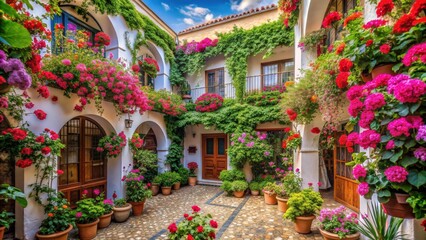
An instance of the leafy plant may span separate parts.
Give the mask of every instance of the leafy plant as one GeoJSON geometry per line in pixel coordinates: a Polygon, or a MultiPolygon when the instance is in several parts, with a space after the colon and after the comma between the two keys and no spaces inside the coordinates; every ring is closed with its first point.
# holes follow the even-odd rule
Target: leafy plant
{"type": "Polygon", "coordinates": [[[183,167],[179,168],[177,172],[178,172],[181,178],[182,179],[180,181],[182,185],[187,185],[188,183],[188,179],[191,175],[189,170],[186,168],[183,167]]]}
{"type": "Polygon", "coordinates": [[[0,200],[3,200],[4,202],[8,202],[9,199],[16,201],[21,207],[25,208],[28,204],[28,202],[24,193],[18,188],[11,186],[8,184],[3,183],[3,184],[0,185],[0,200]]]}
{"type": "Polygon", "coordinates": [[[273,195],[278,195],[276,194],[282,191],[281,187],[274,182],[267,182],[264,186],[262,191],[264,194],[273,195]]]}
{"type": "Polygon", "coordinates": [[[38,233],[42,235],[48,235],[63,231],[68,229],[70,224],[74,226],[75,216],[72,211],[71,207],[69,205],[68,201],[60,195],[56,196],[52,196],[48,198],[48,204],[45,204],[44,211],[47,216],[42,222],[38,233]]]}
{"type": "Polygon", "coordinates": [[[146,183],[144,183],[144,177],[139,170],[140,169],[133,169],[127,174],[123,180],[124,180],[126,187],[126,198],[128,202],[142,202],[151,197],[152,193],[148,187],[146,183]]]}
{"type": "Polygon", "coordinates": [[[155,176],[152,182],[152,184],[157,185],[161,185],[162,180],[162,176],[160,175],[156,175],[158,176],[155,176]]]}
{"type": "Polygon", "coordinates": [[[260,184],[257,182],[252,181],[249,185],[249,189],[253,191],[259,191],[261,188],[260,184]]]}
{"type": "Polygon", "coordinates": [[[169,239],[173,240],[190,239],[199,239],[208,240],[215,239],[215,230],[218,226],[217,222],[213,220],[211,214],[200,214],[201,209],[197,206],[192,206],[192,210],[193,210],[192,214],[184,214],[184,218],[179,224],[173,223],[168,226],[168,231],[169,231],[168,235],[169,239]]]}
{"type": "Polygon", "coordinates": [[[284,215],[284,219],[289,219],[295,221],[296,217],[304,216],[308,216],[315,215],[321,208],[322,203],[323,205],[323,200],[319,192],[314,191],[313,188],[308,188],[301,191],[302,192],[292,194],[289,199],[287,203],[288,204],[288,208],[284,215]]]}
{"type": "Polygon", "coordinates": [[[236,169],[233,169],[229,170],[223,170],[220,172],[219,179],[222,181],[227,181],[232,182],[238,180],[245,180],[245,175],[243,171],[236,169]]]}
{"type": "Polygon", "coordinates": [[[290,197],[292,194],[300,192],[302,188],[302,177],[301,179],[300,174],[298,171],[294,172],[292,171],[290,171],[286,173],[282,180],[282,185],[285,193],[285,197],[290,197]]]}
{"type": "Polygon", "coordinates": [[[0,226],[5,227],[7,229],[9,229],[10,225],[14,222],[15,222],[14,214],[12,212],[8,212],[5,210],[1,212],[0,213],[0,226]]]}
{"type": "Polygon", "coordinates": [[[125,207],[127,203],[126,199],[124,198],[120,198],[118,199],[114,199],[114,207],[121,208],[121,207],[125,207]]]}
{"type": "Polygon", "coordinates": [[[248,183],[246,181],[238,180],[233,182],[232,182],[231,186],[231,190],[234,191],[245,191],[248,187],[248,183]]]}
{"type": "Polygon", "coordinates": [[[228,195],[231,195],[233,193],[232,186],[232,182],[230,181],[222,181],[222,185],[221,183],[220,189],[224,190],[228,195]]]}
{"type": "Polygon", "coordinates": [[[161,176],[161,186],[164,187],[170,187],[174,184],[180,181],[180,177],[178,173],[168,171],[161,174],[158,176],[161,176]]]}
{"type": "Polygon", "coordinates": [[[76,202],[77,206],[75,210],[73,210],[73,214],[75,218],[76,223],[83,224],[91,223],[95,221],[101,216],[102,216],[104,212],[104,208],[101,206],[97,205],[95,199],[91,198],[87,198],[86,195],[83,195],[83,199],[76,202]]]}
{"type": "Polygon", "coordinates": [[[144,176],[144,181],[147,182],[151,182],[158,173],[158,155],[153,152],[149,150],[141,149],[136,150],[133,155],[134,162],[134,166],[132,166],[136,169],[139,169],[140,173],[144,176]]]}
{"type": "Polygon", "coordinates": [[[272,146],[266,141],[267,135],[258,133],[256,134],[244,133],[234,133],[231,137],[231,143],[228,149],[228,156],[230,157],[231,163],[234,167],[238,168],[242,168],[246,162],[251,163],[268,162],[272,158],[273,154],[273,150],[272,146]]]}
{"type": "Polygon", "coordinates": [[[413,213],[414,213],[416,218],[418,219],[425,218],[426,214],[426,194],[423,192],[412,192],[409,198],[407,198],[407,201],[413,209],[413,213]]]}
{"type": "Polygon", "coordinates": [[[192,177],[196,177],[196,173],[195,172],[198,167],[198,164],[195,162],[189,162],[188,164],[188,168],[190,172],[189,175],[192,177]]]}
{"type": "Polygon", "coordinates": [[[406,239],[404,234],[400,233],[399,229],[402,224],[404,219],[392,217],[384,213],[379,204],[368,204],[368,215],[363,215],[363,218],[355,227],[360,233],[370,239],[394,240],[401,240],[406,239]]]}
{"type": "Polygon", "coordinates": [[[346,209],[343,205],[335,209],[322,209],[318,218],[320,222],[320,228],[330,233],[337,234],[340,239],[344,239],[348,235],[354,234],[354,233],[358,232],[356,226],[358,223],[358,218],[357,214],[353,212],[349,214],[345,213],[346,209]]]}
{"type": "Polygon", "coordinates": [[[326,32],[324,28],[319,29],[321,30],[314,31],[306,35],[300,39],[298,46],[299,47],[304,51],[305,49],[312,50],[316,50],[317,47],[323,47],[320,45],[324,39],[325,35],[326,37],[326,32]]]}
{"type": "Polygon", "coordinates": [[[113,132],[108,136],[105,136],[100,139],[98,145],[99,146],[95,149],[99,152],[106,152],[106,156],[109,158],[113,158],[118,157],[119,154],[121,154],[122,150],[127,143],[127,139],[125,134],[123,133],[125,132],[120,132],[118,135],[113,132]]]}

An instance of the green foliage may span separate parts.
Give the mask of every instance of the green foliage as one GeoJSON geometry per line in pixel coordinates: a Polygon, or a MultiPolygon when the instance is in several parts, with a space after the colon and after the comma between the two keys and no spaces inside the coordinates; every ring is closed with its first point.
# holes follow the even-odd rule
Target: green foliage
{"type": "Polygon", "coordinates": [[[161,185],[162,179],[163,178],[159,175],[157,175],[157,177],[156,175],[152,181],[152,184],[159,185],[161,185]]]}
{"type": "Polygon", "coordinates": [[[188,179],[190,175],[190,171],[186,168],[184,167],[182,167],[178,169],[177,172],[180,175],[181,179],[180,181],[182,185],[187,185],[188,183],[188,179]]]}
{"type": "Polygon", "coordinates": [[[183,155],[184,147],[183,149],[184,130],[184,126],[179,126],[177,122],[181,117],[176,117],[169,115],[164,115],[164,119],[166,123],[166,129],[168,137],[171,141],[171,145],[170,145],[168,150],[168,154],[166,158],[166,163],[170,165],[172,171],[176,171],[182,167],[181,159],[183,158],[184,154],[183,155]]]}
{"type": "Polygon", "coordinates": [[[113,209],[114,203],[111,199],[105,199],[105,192],[103,192],[101,193],[95,197],[95,201],[96,201],[98,205],[102,206],[104,210],[103,214],[107,214],[111,213],[112,209],[113,209]]]}
{"type": "Polygon", "coordinates": [[[266,182],[266,183],[263,187],[262,189],[264,194],[265,193],[271,195],[278,194],[282,190],[281,186],[278,185],[274,182],[266,182]]]}
{"type": "Polygon", "coordinates": [[[145,38],[141,32],[137,32],[137,34],[133,42],[133,44],[131,44],[129,37],[129,33],[127,30],[125,33],[125,38],[126,46],[129,50],[131,54],[132,58],[132,64],[136,64],[137,60],[137,55],[141,47],[147,45],[146,39],[145,38]]]}
{"type": "Polygon", "coordinates": [[[0,226],[5,227],[7,229],[9,229],[10,225],[14,222],[15,222],[14,214],[12,212],[8,212],[4,210],[5,211],[0,212],[0,226]]]}
{"type": "Polygon", "coordinates": [[[28,202],[24,193],[18,188],[11,186],[8,184],[1,184],[0,187],[0,200],[5,201],[3,202],[8,202],[9,199],[16,201],[21,207],[25,208],[28,204],[28,202]]]}
{"type": "Polygon", "coordinates": [[[289,171],[284,177],[282,180],[282,182],[283,188],[285,192],[285,196],[288,197],[295,193],[297,193],[301,191],[302,187],[302,178],[301,178],[299,173],[294,173],[293,171],[289,171]]]}
{"type": "Polygon", "coordinates": [[[299,47],[300,47],[303,49],[316,50],[317,46],[322,43],[321,42],[326,34],[326,32],[324,28],[319,29],[321,30],[314,31],[306,35],[300,39],[299,43],[299,47]]]}
{"type": "Polygon", "coordinates": [[[259,191],[261,188],[260,184],[257,182],[252,181],[249,185],[250,190],[255,191],[259,191]]]}
{"type": "Polygon", "coordinates": [[[151,198],[152,194],[150,190],[144,182],[144,178],[141,173],[138,169],[134,169],[127,174],[125,179],[126,193],[126,198],[128,202],[142,202],[146,200],[147,198],[151,198]]]}
{"type": "Polygon", "coordinates": [[[161,90],[155,91],[154,89],[150,88],[144,88],[144,92],[147,94],[150,101],[150,104],[153,108],[153,110],[158,112],[163,113],[168,115],[177,116],[187,111],[185,107],[182,99],[180,95],[178,95],[166,90],[161,90]]]}
{"type": "Polygon", "coordinates": [[[425,218],[426,216],[426,193],[422,192],[413,192],[409,195],[411,195],[407,200],[407,201],[413,209],[413,213],[414,213],[416,218],[418,219],[425,218]]]}
{"type": "Polygon", "coordinates": [[[174,184],[178,182],[180,182],[181,178],[178,172],[173,172],[167,171],[169,172],[165,172],[159,175],[161,178],[161,186],[164,187],[170,187],[174,184]]]}
{"type": "Polygon", "coordinates": [[[151,151],[143,149],[139,149],[133,154],[134,164],[134,168],[139,169],[141,173],[144,177],[144,181],[147,182],[151,182],[153,179],[158,173],[158,159],[157,154],[156,154],[151,151]]]}
{"type": "Polygon", "coordinates": [[[251,94],[245,97],[244,101],[248,104],[256,106],[274,106],[278,104],[281,98],[281,92],[279,91],[262,91],[264,92],[251,94]]]}
{"type": "Polygon", "coordinates": [[[75,217],[69,204],[66,199],[61,196],[53,196],[48,199],[48,203],[44,209],[46,215],[47,213],[47,217],[42,222],[38,233],[42,235],[47,235],[52,234],[66,230],[70,224],[74,225],[75,217]]]}
{"type": "Polygon", "coordinates": [[[323,200],[319,192],[314,191],[312,188],[307,188],[298,193],[294,193],[288,200],[288,208],[284,216],[285,219],[289,219],[295,221],[296,217],[304,216],[308,216],[315,215],[321,208],[322,203],[323,205],[323,200]]]}
{"type": "Polygon", "coordinates": [[[406,239],[404,235],[399,232],[399,229],[404,219],[390,216],[384,213],[379,204],[374,204],[372,205],[368,205],[368,217],[363,217],[363,220],[360,221],[358,225],[355,226],[358,231],[363,235],[369,239],[394,240],[402,240],[406,239]]]}
{"type": "Polygon", "coordinates": [[[168,226],[169,233],[168,234],[168,239],[173,240],[178,240],[187,239],[189,235],[193,237],[190,239],[205,240],[211,240],[215,239],[215,232],[217,227],[217,222],[213,220],[211,214],[199,214],[200,208],[197,206],[193,206],[193,212],[190,214],[184,214],[186,217],[181,221],[177,225],[175,222],[168,226]]]}
{"type": "Polygon", "coordinates": [[[102,206],[97,205],[95,199],[91,198],[83,198],[83,199],[77,202],[77,207],[74,211],[73,209],[73,214],[76,218],[76,223],[83,224],[91,223],[95,221],[96,221],[96,219],[103,215],[104,210],[102,206]]]}
{"type": "Polygon", "coordinates": [[[233,182],[232,182],[231,186],[231,190],[234,191],[245,191],[248,187],[248,183],[246,181],[238,180],[233,182]]]}
{"type": "Polygon", "coordinates": [[[114,202],[114,207],[121,208],[119,207],[124,207],[127,203],[126,199],[122,198],[118,199],[115,199],[114,202]]]}
{"type": "Polygon", "coordinates": [[[230,181],[223,181],[221,187],[220,185],[220,189],[224,190],[228,195],[231,195],[233,191],[232,190],[232,182],[230,181]]]}
{"type": "Polygon", "coordinates": [[[232,169],[230,170],[223,170],[220,172],[219,179],[224,182],[225,181],[233,182],[234,181],[241,180],[245,180],[245,175],[243,171],[236,169],[232,169]]]}

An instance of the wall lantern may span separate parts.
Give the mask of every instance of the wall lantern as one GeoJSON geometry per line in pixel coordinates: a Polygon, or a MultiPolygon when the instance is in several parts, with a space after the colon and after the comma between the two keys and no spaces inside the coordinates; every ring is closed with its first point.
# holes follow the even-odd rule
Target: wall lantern
{"type": "Polygon", "coordinates": [[[127,128],[131,128],[132,126],[133,120],[130,119],[130,114],[128,114],[128,118],[126,119],[125,120],[125,127],[127,128]]]}

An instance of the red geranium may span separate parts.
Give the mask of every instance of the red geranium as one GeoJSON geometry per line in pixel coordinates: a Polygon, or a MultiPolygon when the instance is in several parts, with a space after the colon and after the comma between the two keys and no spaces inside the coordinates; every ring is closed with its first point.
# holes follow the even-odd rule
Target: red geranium
{"type": "Polygon", "coordinates": [[[24,168],[31,166],[33,162],[31,161],[33,160],[27,159],[21,159],[17,161],[16,164],[17,167],[24,168]]]}
{"type": "Polygon", "coordinates": [[[335,12],[330,12],[324,19],[322,25],[324,28],[328,28],[335,22],[341,20],[342,14],[334,11],[335,12]]]}
{"type": "Polygon", "coordinates": [[[37,88],[37,91],[42,97],[47,99],[48,98],[50,94],[49,90],[47,86],[41,86],[37,88]]]}
{"type": "Polygon", "coordinates": [[[136,73],[138,73],[140,70],[140,68],[138,64],[134,64],[132,67],[132,70],[136,73]]]}
{"type": "Polygon", "coordinates": [[[356,12],[352,14],[347,17],[344,21],[344,27],[346,27],[348,23],[356,19],[360,18],[363,14],[362,12],[356,12]]]}
{"type": "Polygon", "coordinates": [[[190,162],[189,164],[188,162],[188,167],[190,170],[194,170],[198,168],[198,164],[195,162],[190,162]]]}
{"type": "Polygon", "coordinates": [[[289,131],[290,133],[291,128],[290,127],[286,127],[285,129],[284,127],[284,132],[288,133],[289,131]]]}
{"type": "Polygon", "coordinates": [[[44,136],[40,136],[36,137],[35,141],[39,143],[44,143],[45,141],[45,140],[44,136]]]}
{"type": "Polygon", "coordinates": [[[94,40],[97,47],[98,46],[109,46],[110,44],[110,39],[109,35],[103,32],[98,32],[95,36],[94,40]]]}
{"type": "Polygon", "coordinates": [[[223,97],[217,94],[213,93],[206,93],[197,98],[195,102],[196,108],[195,106],[196,111],[201,112],[211,112],[215,111],[221,107],[223,103],[223,97]]]}
{"type": "Polygon", "coordinates": [[[426,9],[426,0],[416,0],[413,4],[411,10],[410,9],[410,14],[415,15],[413,16],[418,16],[418,14],[422,11],[426,9]]]}
{"type": "Polygon", "coordinates": [[[339,65],[339,71],[342,72],[349,72],[353,65],[353,64],[351,60],[347,58],[344,58],[340,60],[339,65]]]}
{"type": "Polygon", "coordinates": [[[58,176],[63,174],[65,172],[63,170],[59,169],[58,168],[57,173],[58,176]]]}
{"type": "Polygon", "coordinates": [[[41,69],[41,57],[40,55],[33,52],[32,53],[32,58],[26,62],[26,65],[31,69],[32,73],[38,73],[41,69]]]}
{"type": "Polygon", "coordinates": [[[173,223],[168,226],[168,230],[172,233],[176,233],[178,229],[176,223],[173,223]]]}
{"type": "Polygon", "coordinates": [[[348,135],[344,134],[340,136],[338,142],[339,140],[339,144],[341,145],[345,145],[347,141],[347,136],[348,135]]]}
{"type": "Polygon", "coordinates": [[[340,72],[336,78],[336,83],[338,88],[341,89],[346,88],[348,84],[348,78],[350,74],[350,72],[341,72],[341,74],[340,72]]]}
{"type": "Polygon", "coordinates": [[[368,47],[372,45],[374,43],[372,39],[370,39],[366,41],[366,47],[368,47]]]}
{"type": "Polygon", "coordinates": [[[311,129],[311,133],[316,134],[318,134],[322,131],[317,127],[315,127],[311,129]]]}
{"type": "Polygon", "coordinates": [[[201,210],[199,206],[195,205],[193,207],[192,205],[192,210],[195,212],[199,212],[201,210]]]}
{"type": "Polygon", "coordinates": [[[336,50],[336,54],[340,55],[344,50],[345,46],[345,43],[340,43],[336,50]]]}
{"type": "Polygon", "coordinates": [[[22,149],[21,152],[22,155],[29,155],[33,152],[31,148],[26,147],[22,149]]]}
{"type": "Polygon", "coordinates": [[[149,64],[155,66],[155,67],[157,71],[157,72],[161,70],[160,69],[158,63],[155,59],[151,58],[147,58],[149,57],[145,58],[144,57],[144,61],[149,64]]]}
{"type": "Polygon", "coordinates": [[[42,110],[40,109],[38,109],[34,111],[34,113],[39,120],[43,120],[46,119],[47,114],[42,110]]]}
{"type": "Polygon", "coordinates": [[[392,47],[388,44],[384,44],[380,46],[380,52],[384,54],[388,54],[390,52],[391,48],[392,47]]]}
{"type": "Polygon", "coordinates": [[[290,121],[294,121],[297,117],[297,113],[292,109],[287,109],[286,112],[290,120],[290,121]]]}
{"type": "Polygon", "coordinates": [[[400,34],[408,31],[414,26],[414,22],[416,19],[415,15],[409,14],[405,14],[396,22],[393,29],[393,33],[400,34]]]}
{"type": "Polygon", "coordinates": [[[378,17],[381,17],[391,12],[394,7],[394,4],[392,0],[381,0],[378,4],[376,9],[376,13],[378,17]]]}
{"type": "Polygon", "coordinates": [[[56,96],[52,96],[51,100],[54,102],[57,102],[58,101],[58,97],[56,96]]]}
{"type": "Polygon", "coordinates": [[[50,147],[46,146],[47,147],[43,147],[41,150],[42,154],[47,155],[51,152],[51,151],[50,147]]]}
{"type": "Polygon", "coordinates": [[[2,132],[3,135],[7,134],[11,134],[14,141],[19,141],[24,140],[27,136],[27,132],[25,130],[18,128],[12,128],[14,129],[9,128],[2,132]]]}

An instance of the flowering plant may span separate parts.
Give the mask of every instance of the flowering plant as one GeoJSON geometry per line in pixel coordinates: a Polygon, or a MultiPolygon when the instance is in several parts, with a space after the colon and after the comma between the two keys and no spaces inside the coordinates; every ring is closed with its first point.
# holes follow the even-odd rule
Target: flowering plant
{"type": "Polygon", "coordinates": [[[303,51],[307,50],[305,49],[312,50],[316,50],[318,53],[318,47],[320,51],[319,52],[321,53],[322,46],[321,45],[324,39],[324,37],[326,33],[324,28],[321,29],[316,31],[314,31],[308,34],[301,38],[298,44],[298,47],[303,51]]]}
{"type": "Polygon", "coordinates": [[[99,189],[94,189],[93,191],[93,195],[95,195],[95,200],[99,206],[102,206],[104,210],[103,214],[107,214],[111,213],[114,206],[114,203],[112,199],[106,199],[105,197],[105,193],[100,191],[99,189]]]}
{"type": "Polygon", "coordinates": [[[77,202],[76,203],[77,207],[72,212],[75,218],[75,222],[79,224],[85,224],[95,222],[98,218],[104,214],[104,208],[96,203],[96,200],[93,198],[89,198],[87,197],[88,191],[84,189],[82,199],[77,202]]]}
{"type": "Polygon", "coordinates": [[[198,164],[195,162],[189,162],[188,164],[188,168],[190,172],[190,176],[192,177],[196,177],[196,175],[195,171],[198,167],[198,164]]]}
{"type": "Polygon", "coordinates": [[[48,204],[44,208],[45,214],[48,216],[42,222],[39,228],[38,234],[44,235],[48,235],[63,231],[69,228],[70,224],[74,226],[74,215],[72,214],[72,210],[67,201],[62,196],[58,195],[59,196],[52,196],[48,198],[48,204]]]}
{"type": "Polygon", "coordinates": [[[319,192],[314,191],[312,187],[308,187],[310,188],[303,189],[301,192],[292,194],[288,201],[288,208],[284,215],[284,219],[289,219],[295,221],[296,217],[303,216],[311,216],[316,214],[321,208],[323,200],[319,192]]]}
{"type": "Polygon", "coordinates": [[[195,103],[196,107],[195,106],[196,111],[203,112],[211,112],[215,111],[220,108],[223,104],[223,100],[222,96],[219,95],[214,93],[205,93],[198,97],[195,103]]]}
{"type": "Polygon", "coordinates": [[[346,209],[343,205],[335,209],[322,209],[320,212],[320,216],[317,218],[320,222],[320,228],[328,232],[339,235],[340,240],[344,238],[348,235],[353,234],[357,232],[356,226],[358,223],[358,218],[357,214],[353,212],[349,214],[346,214],[346,209]]]}
{"type": "Polygon", "coordinates": [[[193,211],[191,214],[184,214],[184,219],[179,224],[173,223],[168,226],[169,235],[168,233],[169,239],[174,240],[186,239],[191,240],[198,239],[209,240],[217,238],[215,232],[218,227],[218,223],[214,220],[210,214],[201,214],[200,211],[201,209],[195,205],[191,207],[193,211]]]}
{"type": "Polygon", "coordinates": [[[103,152],[106,151],[106,156],[109,158],[117,157],[120,153],[121,154],[122,150],[127,143],[127,139],[124,133],[120,132],[117,136],[115,133],[112,133],[108,136],[106,136],[102,137],[99,141],[98,147],[95,149],[99,152],[103,152]]]}
{"type": "Polygon", "coordinates": [[[231,160],[232,165],[238,168],[242,168],[246,162],[255,163],[266,162],[272,158],[273,154],[273,149],[271,145],[266,140],[268,134],[258,132],[252,134],[244,132],[240,134],[236,133],[232,134],[230,147],[228,149],[228,154],[231,160]]]}
{"type": "Polygon", "coordinates": [[[139,60],[138,63],[139,65],[145,73],[152,78],[156,78],[157,74],[160,70],[159,66],[156,60],[152,58],[147,57],[142,59],[144,60],[139,60]]]}
{"type": "Polygon", "coordinates": [[[283,22],[286,27],[293,26],[297,20],[297,18],[299,14],[299,6],[301,1],[299,0],[279,0],[278,5],[279,9],[283,12],[282,16],[283,20],[283,22]]]}
{"type": "Polygon", "coordinates": [[[126,196],[127,202],[143,202],[147,199],[152,197],[152,193],[150,190],[148,185],[144,182],[144,176],[142,176],[139,169],[133,169],[122,179],[125,183],[126,187],[126,196]]]}
{"type": "Polygon", "coordinates": [[[275,87],[264,87],[263,91],[260,93],[256,93],[248,95],[245,99],[245,101],[249,104],[256,106],[274,106],[278,104],[281,99],[281,95],[286,89],[285,85],[281,87],[277,86],[275,87]]]}
{"type": "Polygon", "coordinates": [[[141,136],[137,133],[134,133],[132,136],[131,140],[130,138],[129,144],[131,148],[133,153],[135,154],[138,150],[142,149],[142,148],[144,144],[144,139],[140,137],[141,136]]]}
{"type": "Polygon", "coordinates": [[[282,148],[287,149],[294,150],[300,147],[302,142],[302,139],[299,133],[295,133],[291,131],[290,131],[288,137],[282,141],[282,148]]]}
{"type": "Polygon", "coordinates": [[[195,53],[199,53],[204,52],[207,48],[214,47],[217,45],[218,41],[218,39],[211,40],[210,38],[205,38],[199,42],[193,41],[188,43],[186,42],[182,45],[177,46],[177,50],[179,51],[183,51],[186,55],[189,55],[195,53]]]}
{"type": "Polygon", "coordinates": [[[292,194],[300,192],[302,189],[302,178],[300,177],[300,173],[299,169],[296,169],[295,172],[291,171],[288,171],[284,176],[281,181],[282,181],[282,187],[285,193],[281,193],[281,197],[290,197],[292,194]]]}
{"type": "Polygon", "coordinates": [[[149,103],[149,110],[151,110],[166,114],[172,116],[177,116],[187,111],[185,107],[184,103],[180,95],[175,94],[165,90],[154,91],[154,90],[150,88],[146,88],[146,92],[148,93],[149,103]]]}

